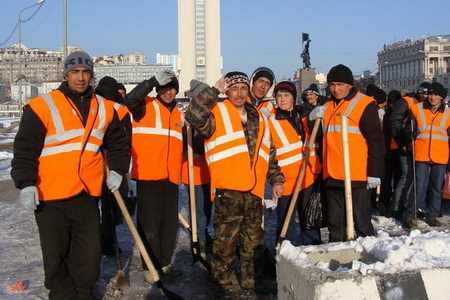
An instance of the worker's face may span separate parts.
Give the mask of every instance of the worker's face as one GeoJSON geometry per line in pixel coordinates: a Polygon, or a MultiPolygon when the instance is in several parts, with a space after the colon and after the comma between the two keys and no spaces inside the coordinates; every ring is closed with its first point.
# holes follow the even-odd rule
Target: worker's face
{"type": "Polygon", "coordinates": [[[68,72],[66,78],[69,88],[81,94],[85,92],[88,88],[92,77],[92,75],[91,71],[83,67],[77,67],[68,72]]]}
{"type": "Polygon", "coordinates": [[[427,96],[428,100],[428,101],[433,108],[438,108],[441,104],[443,99],[442,96],[434,94],[431,94],[427,96]]]}
{"type": "Polygon", "coordinates": [[[265,77],[261,77],[254,81],[253,83],[252,90],[251,92],[255,99],[256,98],[258,100],[262,100],[267,94],[271,86],[271,84],[270,80],[265,77]]]}
{"type": "Polygon", "coordinates": [[[230,86],[226,92],[226,94],[231,103],[236,107],[243,107],[245,103],[247,100],[249,89],[247,84],[243,83],[235,83],[237,84],[233,84],[231,87],[230,86]]]}
{"type": "Polygon", "coordinates": [[[121,94],[122,98],[125,98],[126,94],[125,90],[121,89],[120,89],[117,91],[121,94]]]}
{"type": "Polygon", "coordinates": [[[306,101],[310,104],[314,106],[318,105],[317,104],[318,99],[318,95],[315,94],[311,92],[310,92],[306,94],[306,101]]]}
{"type": "Polygon", "coordinates": [[[426,101],[429,97],[429,95],[424,93],[419,93],[420,102],[422,102],[426,101]]]}
{"type": "Polygon", "coordinates": [[[161,88],[158,93],[163,102],[167,103],[171,103],[175,99],[177,92],[175,88],[171,87],[166,87],[168,88],[161,88]]]}
{"type": "Polygon", "coordinates": [[[286,91],[278,91],[276,94],[276,101],[277,105],[281,110],[286,111],[292,111],[294,106],[294,99],[291,93],[290,93],[286,91]]]}
{"type": "Polygon", "coordinates": [[[352,85],[346,83],[340,82],[331,82],[329,85],[330,91],[334,98],[338,100],[344,99],[349,93],[352,87],[352,85]]]}

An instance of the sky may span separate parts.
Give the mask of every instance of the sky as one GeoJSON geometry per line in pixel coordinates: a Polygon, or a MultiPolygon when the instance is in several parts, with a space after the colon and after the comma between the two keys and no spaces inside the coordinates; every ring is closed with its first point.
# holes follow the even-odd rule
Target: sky
{"type": "MultiPolygon", "coordinates": [[[[325,73],[336,64],[342,63],[350,67],[354,74],[361,74],[366,70],[377,71],[377,53],[385,45],[410,38],[414,40],[429,36],[450,34],[448,25],[450,6],[449,0],[347,0],[343,1],[327,0],[306,1],[302,0],[221,0],[221,48],[223,60],[223,73],[238,70],[251,74],[258,66],[267,66],[273,70],[278,80],[290,78],[302,65],[300,54],[302,50],[301,32],[309,33],[311,41],[310,45],[311,65],[316,71],[325,73]]],[[[133,52],[141,52],[147,55],[147,63],[155,63],[156,53],[178,54],[177,17],[177,0],[132,0],[128,1],[108,0],[68,0],[68,44],[83,46],[91,56],[123,54],[133,52]]],[[[38,13],[22,26],[22,41],[26,46],[43,48],[49,50],[58,50],[63,44],[63,0],[46,0],[38,13]]],[[[0,44],[6,40],[17,23],[20,10],[33,4],[35,0],[0,0],[1,13],[0,24],[0,44]]],[[[0,47],[6,47],[18,42],[17,31],[8,42],[0,47]]],[[[22,12],[22,20],[36,11],[34,7],[22,12]]]]}

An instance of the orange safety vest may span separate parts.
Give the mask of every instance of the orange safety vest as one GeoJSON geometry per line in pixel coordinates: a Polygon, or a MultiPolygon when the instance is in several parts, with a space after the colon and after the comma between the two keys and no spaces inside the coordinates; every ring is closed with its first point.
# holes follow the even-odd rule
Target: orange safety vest
{"type": "Polygon", "coordinates": [[[259,101],[257,105],[257,109],[263,113],[266,117],[269,117],[271,115],[275,115],[276,111],[276,108],[272,102],[273,101],[267,100],[261,100],[263,101],[259,101]]]}
{"type": "Polygon", "coordinates": [[[263,198],[265,181],[268,170],[268,165],[270,154],[270,132],[267,120],[259,111],[259,129],[256,143],[256,147],[252,163],[250,161],[249,151],[239,112],[237,108],[227,99],[222,102],[216,103],[211,110],[216,122],[216,127],[215,131],[211,137],[205,140],[205,155],[209,168],[211,179],[211,191],[213,200],[216,189],[227,189],[245,192],[250,192],[258,197],[263,198]]]}
{"type": "Polygon", "coordinates": [[[415,98],[409,96],[406,96],[402,98],[407,102],[409,110],[410,109],[411,111],[411,109],[415,104],[419,103],[419,100],[415,98]]]}
{"type": "Polygon", "coordinates": [[[81,120],[81,115],[76,106],[60,90],[56,90],[33,99],[28,104],[38,116],[46,128],[46,134],[43,148],[39,158],[38,179],[36,186],[39,193],[39,199],[43,201],[66,199],[77,195],[83,191],[87,192],[90,196],[99,197],[102,191],[102,185],[104,174],[103,158],[100,149],[103,143],[103,138],[106,131],[113,118],[114,109],[111,101],[106,100],[100,96],[92,95],[88,117],[85,127],[81,120]]]}
{"type": "Polygon", "coordinates": [[[139,121],[133,120],[132,125],[132,166],[131,175],[134,180],[160,180],[168,178],[173,183],[178,184],[180,180],[181,165],[183,145],[182,140],[182,129],[184,120],[181,112],[177,106],[171,111],[163,105],[155,98],[145,97],[145,116],[139,121]]]}
{"type": "Polygon", "coordinates": [[[323,120],[323,131],[324,135],[323,156],[324,178],[330,177],[339,180],[344,180],[344,172],[342,152],[341,121],[341,115],[346,115],[348,118],[348,133],[349,147],[350,165],[351,181],[367,181],[368,149],[367,143],[360,130],[359,125],[360,119],[365,109],[369,104],[375,101],[371,98],[359,92],[350,100],[341,100],[337,105],[335,101],[330,101],[324,104],[326,108],[323,120]]]}
{"type": "Polygon", "coordinates": [[[432,162],[438,164],[447,164],[449,157],[449,150],[447,129],[450,127],[449,108],[445,105],[444,112],[438,111],[434,112],[430,109],[423,109],[423,103],[420,103],[412,107],[412,113],[417,121],[418,126],[417,130],[418,134],[415,143],[415,161],[432,162]]]}
{"type": "MultiPolygon", "coordinates": [[[[273,114],[269,119],[270,130],[273,142],[276,149],[276,157],[281,170],[285,177],[284,189],[283,196],[293,195],[295,187],[303,161],[305,146],[301,138],[297,133],[294,127],[290,124],[288,120],[277,120],[273,114]]],[[[304,179],[301,185],[301,190],[302,190],[314,183],[316,177],[315,173],[316,159],[315,149],[313,148],[311,152],[304,179]]],[[[309,135],[305,137],[308,139],[309,135]]]]}
{"type": "MultiPolygon", "coordinates": [[[[210,183],[211,179],[210,178],[208,167],[206,160],[204,156],[198,156],[194,153],[193,163],[194,179],[194,185],[201,185],[210,183]]],[[[189,184],[188,161],[187,154],[183,155],[181,180],[185,185],[189,184]]]]}
{"type": "Polygon", "coordinates": [[[119,119],[121,122],[123,118],[128,114],[130,114],[129,110],[128,109],[125,105],[115,102],[113,106],[117,113],[119,119]]]}

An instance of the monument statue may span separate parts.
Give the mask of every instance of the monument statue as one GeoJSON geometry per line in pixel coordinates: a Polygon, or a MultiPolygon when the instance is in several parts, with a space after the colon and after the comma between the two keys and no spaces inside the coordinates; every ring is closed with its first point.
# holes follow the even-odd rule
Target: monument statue
{"type": "Polygon", "coordinates": [[[302,42],[305,42],[306,40],[306,43],[302,52],[300,56],[303,60],[304,68],[310,68],[311,64],[310,57],[309,49],[309,45],[311,40],[309,38],[309,34],[305,33],[303,33],[302,36],[302,42]]]}

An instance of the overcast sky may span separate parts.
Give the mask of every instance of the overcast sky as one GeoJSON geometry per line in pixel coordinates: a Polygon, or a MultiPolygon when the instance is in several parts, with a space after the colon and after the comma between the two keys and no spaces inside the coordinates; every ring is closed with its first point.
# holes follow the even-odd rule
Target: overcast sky
{"type": "MultiPolygon", "coordinates": [[[[417,39],[429,36],[450,34],[449,25],[450,0],[346,0],[342,1],[324,0],[221,0],[221,37],[224,72],[239,70],[250,73],[259,66],[267,66],[273,69],[278,79],[292,77],[296,69],[302,67],[301,50],[301,32],[309,33],[311,41],[310,48],[312,66],[319,72],[327,73],[330,68],[339,63],[347,64],[355,74],[360,74],[365,70],[377,71],[377,51],[381,50],[383,45],[407,39],[417,39]]],[[[83,46],[90,55],[95,56],[106,54],[113,55],[132,52],[146,53],[148,63],[155,63],[155,53],[178,54],[177,17],[177,0],[131,0],[127,1],[111,0],[68,0],[68,44],[83,46]]],[[[63,0],[46,0],[39,12],[29,21],[22,25],[22,43],[29,47],[37,47],[56,51],[63,45],[63,0]]],[[[20,10],[33,4],[35,0],[0,0],[1,9],[0,28],[0,44],[6,40],[16,25],[20,10]]],[[[19,42],[17,32],[0,48],[19,42]]],[[[35,10],[37,6],[22,12],[22,19],[27,19],[35,10]]]]}

